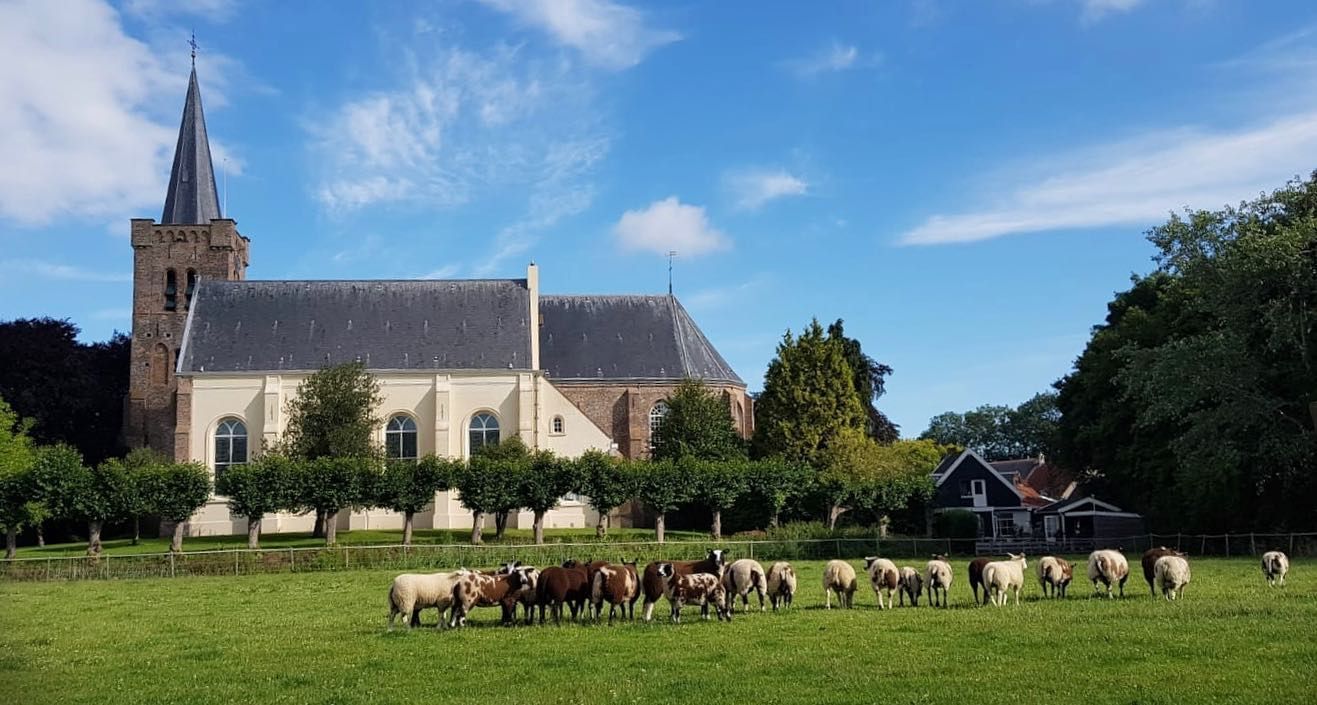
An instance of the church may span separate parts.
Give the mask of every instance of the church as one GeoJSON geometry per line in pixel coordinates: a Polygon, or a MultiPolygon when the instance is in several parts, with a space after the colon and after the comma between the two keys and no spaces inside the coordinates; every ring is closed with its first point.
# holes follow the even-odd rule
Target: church
{"type": "MultiPolygon", "coordinates": [[[[753,429],[753,411],[746,387],[673,295],[568,295],[541,293],[539,268],[531,262],[524,278],[468,280],[247,281],[252,242],[220,208],[195,66],[191,74],[161,219],[132,219],[131,244],[134,251],[131,365],[124,434],[129,447],[151,447],[180,460],[202,462],[215,476],[256,456],[284,432],[286,405],[306,376],[326,366],[359,360],[378,379],[383,399],[376,439],[388,457],[408,459],[431,454],[465,459],[481,447],[517,435],[529,446],[572,458],[592,448],[629,458],[646,457],[653,431],[663,420],[666,399],[684,378],[699,378],[724,397],[738,431],[748,438],[753,429]]],[[[216,496],[189,520],[189,535],[244,533],[247,521],[230,514],[224,497],[216,496]]],[[[416,516],[416,528],[470,528],[472,519],[453,492],[437,493],[432,510],[416,516]]],[[[545,518],[547,528],[592,526],[598,518],[581,497],[568,496],[545,518]]],[[[374,509],[341,514],[339,529],[400,529],[401,515],[374,509]]],[[[265,532],[310,531],[313,517],[281,513],[264,518],[265,532]]],[[[511,527],[529,527],[532,516],[527,513],[508,519],[511,527]]]]}

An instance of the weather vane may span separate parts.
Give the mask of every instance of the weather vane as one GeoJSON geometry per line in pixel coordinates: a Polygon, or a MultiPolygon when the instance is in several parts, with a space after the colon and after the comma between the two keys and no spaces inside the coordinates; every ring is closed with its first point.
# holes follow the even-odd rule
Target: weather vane
{"type": "Polygon", "coordinates": [[[192,64],[195,69],[195,61],[197,53],[198,45],[195,39],[195,31],[193,31],[190,39],[188,44],[191,48],[191,54],[192,64]]]}
{"type": "Polygon", "coordinates": [[[668,291],[670,298],[673,294],[672,276],[673,266],[673,259],[679,254],[674,250],[670,250],[667,254],[669,267],[668,268],[668,291]]]}

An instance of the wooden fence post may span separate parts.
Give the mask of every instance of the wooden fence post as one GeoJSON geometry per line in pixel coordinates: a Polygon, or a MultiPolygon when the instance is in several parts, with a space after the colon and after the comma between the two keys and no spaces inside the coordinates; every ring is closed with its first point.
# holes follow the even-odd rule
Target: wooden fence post
{"type": "Polygon", "coordinates": [[[1250,532],[1250,555],[1257,555],[1255,536],[1254,532],[1250,532]]]}
{"type": "Polygon", "coordinates": [[[290,547],[289,551],[290,557],[290,572],[295,572],[295,553],[294,549],[290,547]]]}
{"type": "Polygon", "coordinates": [[[1226,557],[1230,557],[1230,536],[1228,533],[1224,535],[1225,539],[1226,557]]]}
{"type": "Polygon", "coordinates": [[[170,577],[172,578],[176,576],[175,561],[175,556],[173,552],[169,552],[169,557],[170,577]]]}

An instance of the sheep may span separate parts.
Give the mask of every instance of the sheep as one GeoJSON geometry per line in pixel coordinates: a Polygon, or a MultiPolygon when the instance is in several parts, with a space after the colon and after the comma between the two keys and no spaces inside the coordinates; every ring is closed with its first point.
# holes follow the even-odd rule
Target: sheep
{"type": "Polygon", "coordinates": [[[720,577],[709,573],[694,573],[686,575],[677,574],[673,564],[665,562],[659,564],[656,572],[663,584],[664,593],[671,605],[671,618],[674,623],[680,623],[681,608],[687,605],[697,605],[701,607],[702,619],[709,620],[709,604],[715,607],[719,621],[731,621],[732,616],[726,590],[720,577]]]}
{"type": "Polygon", "coordinates": [[[974,594],[975,604],[980,603],[979,592],[980,585],[983,589],[982,604],[988,604],[989,596],[987,588],[983,580],[983,569],[992,560],[988,558],[976,558],[969,563],[967,570],[969,583],[974,594]]]}
{"type": "Polygon", "coordinates": [[[892,561],[877,557],[865,557],[865,569],[869,576],[871,584],[877,598],[879,609],[886,609],[894,606],[890,604],[893,593],[898,587],[900,583],[900,574],[896,566],[892,561]],[[884,602],[884,592],[886,596],[886,602],[884,602]]]}
{"type": "Polygon", "coordinates": [[[452,627],[465,626],[467,616],[472,608],[498,606],[502,608],[502,623],[510,626],[515,620],[515,611],[522,589],[526,587],[535,588],[535,568],[518,568],[507,574],[485,574],[470,572],[459,576],[454,585],[452,595],[453,606],[449,623],[452,627]]]}
{"type": "Polygon", "coordinates": [[[1158,558],[1154,566],[1154,579],[1168,601],[1177,599],[1183,595],[1184,587],[1190,582],[1191,578],[1189,563],[1184,557],[1176,555],[1169,555],[1158,558]]]}
{"type": "Polygon", "coordinates": [[[920,573],[913,568],[908,566],[900,568],[899,575],[900,579],[899,600],[900,605],[904,606],[905,598],[909,596],[912,606],[917,607],[919,598],[922,593],[923,579],[920,573]]]}
{"type": "MultiPolygon", "coordinates": [[[[671,562],[677,575],[684,575],[696,573],[709,573],[721,578],[726,564],[726,552],[721,549],[710,549],[705,559],[698,561],[671,562]]],[[[654,605],[663,594],[663,583],[657,574],[658,562],[652,562],[646,566],[641,581],[642,591],[644,596],[643,611],[644,622],[651,622],[654,605]]]]}
{"type": "Polygon", "coordinates": [[[1008,553],[1009,560],[989,562],[984,568],[983,577],[985,588],[992,593],[992,601],[994,605],[1000,607],[1006,605],[1008,589],[1014,592],[1015,605],[1019,606],[1019,596],[1023,583],[1023,577],[1027,564],[1024,554],[1017,555],[1008,553]]]}
{"type": "Polygon", "coordinates": [[[1038,561],[1038,578],[1044,597],[1050,595],[1054,597],[1064,598],[1066,596],[1067,588],[1073,577],[1073,569],[1070,563],[1063,558],[1052,556],[1046,556],[1038,561]]]}
{"type": "Polygon", "coordinates": [[[1283,586],[1289,569],[1289,561],[1287,555],[1280,551],[1270,551],[1263,554],[1261,561],[1262,569],[1269,586],[1283,586]]]}
{"type": "Polygon", "coordinates": [[[1144,577],[1150,589],[1150,593],[1154,598],[1158,594],[1154,583],[1154,567],[1156,562],[1160,557],[1168,555],[1184,555],[1175,550],[1162,546],[1155,548],[1151,548],[1142,555],[1141,561],[1141,565],[1144,577]]]}
{"type": "Polygon", "coordinates": [[[603,601],[607,600],[610,604],[609,624],[613,622],[615,613],[620,606],[623,620],[628,618],[628,608],[630,608],[630,618],[634,620],[634,603],[639,594],[639,583],[635,562],[625,563],[618,565],[603,565],[593,572],[591,583],[591,602],[593,606],[596,620],[601,618],[603,601]]]}
{"type": "Polygon", "coordinates": [[[764,599],[767,582],[765,571],[760,563],[752,559],[740,559],[730,564],[726,569],[722,578],[725,589],[728,591],[730,602],[729,608],[734,610],[736,597],[740,596],[743,611],[748,609],[748,595],[751,591],[756,592],[761,612],[766,609],[764,599]]]}
{"type": "Polygon", "coordinates": [[[395,618],[399,615],[404,615],[404,622],[409,628],[420,626],[420,612],[424,609],[433,607],[439,610],[439,621],[435,628],[442,627],[446,612],[452,607],[453,588],[458,578],[469,573],[465,568],[457,571],[428,574],[401,574],[395,577],[391,585],[388,596],[390,610],[388,628],[392,631],[395,618]]]}
{"type": "Polygon", "coordinates": [[[927,573],[928,605],[933,606],[947,607],[948,590],[953,581],[953,571],[945,556],[938,555],[927,563],[927,573]]]}
{"type": "Polygon", "coordinates": [[[552,613],[556,625],[560,623],[564,604],[568,605],[573,621],[585,615],[586,604],[591,597],[590,572],[592,567],[598,565],[568,560],[560,566],[555,566],[544,569],[538,576],[535,601],[539,609],[539,620],[542,625],[545,621],[545,611],[552,613]]]}
{"type": "Polygon", "coordinates": [[[1113,585],[1118,584],[1121,598],[1123,598],[1123,588],[1128,576],[1129,569],[1127,561],[1121,552],[1114,550],[1104,549],[1092,552],[1089,557],[1087,573],[1090,580],[1093,584],[1095,594],[1099,591],[1098,582],[1100,581],[1105,585],[1108,598],[1114,598],[1112,591],[1113,585]]]}
{"type": "Polygon", "coordinates": [[[856,573],[853,566],[843,560],[833,560],[826,564],[822,582],[825,593],[825,608],[831,609],[832,594],[835,592],[839,600],[840,606],[844,608],[852,608],[854,594],[857,588],[857,582],[856,573]]]}
{"type": "Polygon", "coordinates": [[[773,610],[777,611],[780,602],[784,609],[790,608],[797,586],[797,576],[792,566],[786,562],[775,562],[770,566],[767,576],[767,591],[773,610]]]}

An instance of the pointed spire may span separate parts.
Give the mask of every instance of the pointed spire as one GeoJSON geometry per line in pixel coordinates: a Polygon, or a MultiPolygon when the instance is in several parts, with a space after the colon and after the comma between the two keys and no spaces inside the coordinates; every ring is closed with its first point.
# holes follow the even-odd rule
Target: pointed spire
{"type": "Polygon", "coordinates": [[[204,224],[221,217],[216,185],[196,72],[194,65],[190,77],[169,184],[161,220],[161,224],[204,224]]]}

